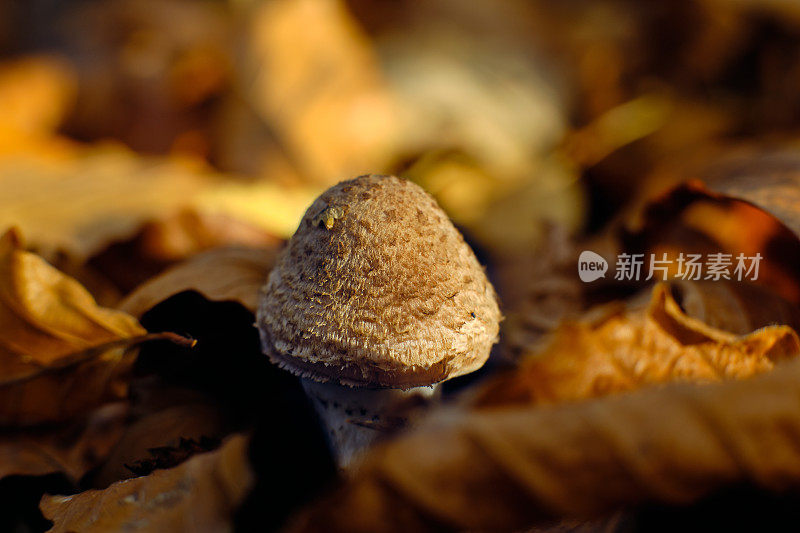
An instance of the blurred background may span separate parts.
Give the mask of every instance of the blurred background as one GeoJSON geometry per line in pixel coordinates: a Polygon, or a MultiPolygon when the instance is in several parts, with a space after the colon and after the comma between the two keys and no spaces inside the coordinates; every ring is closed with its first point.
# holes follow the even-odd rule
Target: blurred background
{"type": "MultiPolygon", "coordinates": [[[[791,1],[711,0],[643,3],[631,0],[503,1],[220,0],[3,0],[0,4],[0,222],[19,224],[35,245],[85,258],[95,256],[111,243],[130,237],[141,224],[181,210],[184,226],[188,217],[237,215],[239,240],[258,243],[262,230],[279,238],[289,236],[309,199],[334,182],[366,172],[396,173],[428,188],[475,244],[499,260],[535,249],[547,228],[556,227],[568,233],[596,231],[626,206],[668,187],[722,146],[752,139],[791,142],[800,122],[800,57],[799,53],[800,9],[791,1]],[[108,210],[90,223],[80,212],[108,210]]],[[[114,280],[123,291],[141,280],[114,280]]]]}

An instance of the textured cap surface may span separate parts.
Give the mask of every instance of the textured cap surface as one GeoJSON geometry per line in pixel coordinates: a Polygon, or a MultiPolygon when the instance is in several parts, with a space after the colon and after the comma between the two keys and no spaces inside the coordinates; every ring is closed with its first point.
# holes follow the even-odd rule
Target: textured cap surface
{"type": "Polygon", "coordinates": [[[297,374],[320,381],[335,381],[346,385],[405,388],[431,384],[478,369],[485,362],[496,339],[500,317],[495,292],[469,246],[431,196],[415,184],[399,178],[371,175],[339,183],[322,194],[307,210],[297,230],[282,253],[261,292],[257,320],[264,351],[277,364],[297,374]]]}

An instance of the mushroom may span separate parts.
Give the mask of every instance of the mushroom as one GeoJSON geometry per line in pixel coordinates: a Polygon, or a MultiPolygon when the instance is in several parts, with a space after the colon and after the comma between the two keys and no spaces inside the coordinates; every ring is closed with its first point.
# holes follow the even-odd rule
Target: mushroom
{"type": "Polygon", "coordinates": [[[345,467],[379,435],[376,429],[395,403],[414,395],[432,396],[441,381],[475,371],[485,363],[497,338],[500,317],[495,291],[471,249],[432,197],[416,184],[393,176],[365,175],[333,186],[316,199],[307,210],[296,231],[281,254],[260,294],[257,318],[263,352],[275,363],[299,376],[327,429],[330,444],[340,466],[345,467]],[[369,423],[353,423],[355,418],[369,423]]]}

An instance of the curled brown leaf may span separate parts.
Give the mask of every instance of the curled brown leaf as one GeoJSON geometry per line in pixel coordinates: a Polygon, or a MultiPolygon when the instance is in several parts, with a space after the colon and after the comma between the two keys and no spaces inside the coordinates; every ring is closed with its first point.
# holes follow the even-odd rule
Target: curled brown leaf
{"type": "Polygon", "coordinates": [[[744,335],[763,327],[774,324],[788,325],[796,331],[800,331],[800,308],[765,287],[749,282],[741,282],[728,280],[708,281],[673,280],[669,282],[671,290],[682,310],[689,316],[699,320],[709,326],[739,335],[744,335]]]}
{"type": "Polygon", "coordinates": [[[675,300],[667,284],[659,284],[653,290],[649,306],[645,309],[627,310],[618,305],[599,319],[563,322],[554,333],[552,341],[542,353],[529,355],[516,373],[500,378],[484,390],[477,404],[485,406],[512,403],[551,403],[590,398],[675,380],[712,381],[728,378],[744,378],[772,369],[777,362],[794,357],[800,352],[800,339],[789,326],[769,326],[742,337],[712,327],[686,315],[675,300]]]}
{"type": "Polygon", "coordinates": [[[790,149],[765,150],[757,148],[751,148],[737,151],[718,161],[706,171],[707,177],[703,182],[711,193],[730,198],[746,201],[773,215],[790,229],[796,236],[800,235],[800,158],[796,150],[790,149]]]}

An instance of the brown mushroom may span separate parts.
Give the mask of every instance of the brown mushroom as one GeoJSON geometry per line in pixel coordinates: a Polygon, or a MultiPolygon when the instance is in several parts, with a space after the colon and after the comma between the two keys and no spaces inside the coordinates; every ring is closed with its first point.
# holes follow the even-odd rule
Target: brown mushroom
{"type": "Polygon", "coordinates": [[[432,197],[416,184],[391,176],[367,175],[343,182],[328,189],[310,206],[261,291],[257,319],[263,350],[276,364],[300,376],[327,428],[333,450],[341,466],[346,466],[358,450],[367,446],[377,435],[374,429],[351,423],[353,417],[377,422],[398,398],[417,394],[432,395],[436,383],[477,370],[484,364],[497,337],[500,315],[494,290],[469,246],[432,197]]]}

